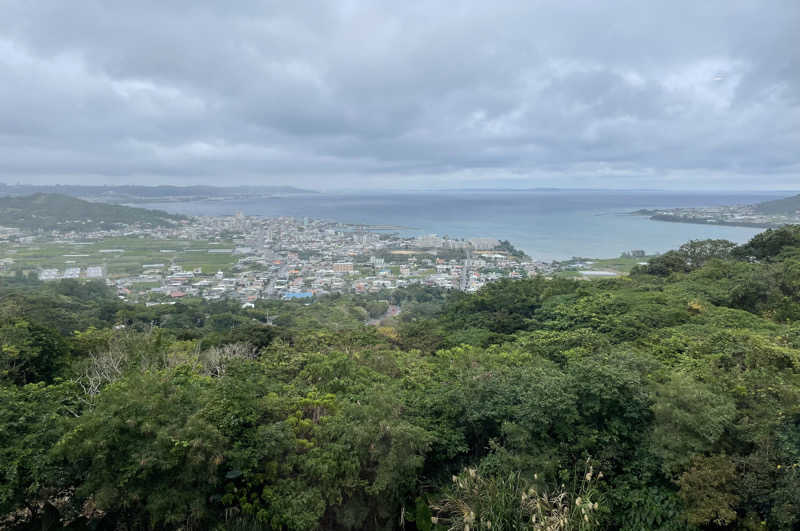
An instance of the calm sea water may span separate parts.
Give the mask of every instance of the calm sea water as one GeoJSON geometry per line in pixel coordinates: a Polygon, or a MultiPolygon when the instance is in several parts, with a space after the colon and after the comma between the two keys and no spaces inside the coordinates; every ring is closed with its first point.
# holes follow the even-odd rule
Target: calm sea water
{"type": "Polygon", "coordinates": [[[569,258],[573,256],[609,258],[631,249],[642,249],[649,253],[660,252],[675,248],[690,239],[723,238],[742,243],[758,233],[758,229],[659,222],[628,213],[641,208],[704,206],[746,204],[790,195],[776,192],[730,192],[560,191],[439,192],[346,194],[307,194],[265,199],[181,202],[136,205],[194,215],[230,215],[241,212],[247,215],[313,217],[349,223],[382,224],[417,228],[400,232],[406,234],[436,234],[454,237],[492,237],[509,240],[534,258],[546,260],[569,258]]]}

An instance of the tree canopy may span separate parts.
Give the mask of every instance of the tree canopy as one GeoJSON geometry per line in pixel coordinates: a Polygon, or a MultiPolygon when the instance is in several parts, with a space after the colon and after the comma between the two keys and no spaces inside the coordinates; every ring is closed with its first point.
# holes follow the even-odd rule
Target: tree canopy
{"type": "Polygon", "coordinates": [[[418,286],[370,296],[341,295],[322,298],[308,305],[292,301],[260,301],[245,310],[232,303],[187,299],[178,304],[149,307],[119,302],[101,283],[1,280],[0,292],[0,529],[171,529],[790,529],[800,527],[800,240],[797,226],[763,232],[741,247],[719,240],[693,241],[638,268],[628,277],[587,281],[536,278],[495,282],[472,295],[418,286]],[[382,318],[388,303],[402,307],[397,316],[382,318]]]}

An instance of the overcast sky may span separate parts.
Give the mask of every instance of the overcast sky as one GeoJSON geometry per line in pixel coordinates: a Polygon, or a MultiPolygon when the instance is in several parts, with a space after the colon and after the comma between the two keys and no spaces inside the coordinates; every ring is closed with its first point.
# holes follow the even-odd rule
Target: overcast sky
{"type": "Polygon", "coordinates": [[[320,188],[529,187],[800,189],[800,1],[530,1],[315,1],[83,0],[0,0],[0,180],[8,183],[291,184],[320,188]]]}

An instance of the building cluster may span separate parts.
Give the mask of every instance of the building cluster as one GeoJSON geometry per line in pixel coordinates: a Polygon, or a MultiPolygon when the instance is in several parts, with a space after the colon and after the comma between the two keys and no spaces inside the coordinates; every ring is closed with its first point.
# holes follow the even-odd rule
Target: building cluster
{"type": "Polygon", "coordinates": [[[106,278],[106,272],[104,266],[90,266],[86,267],[67,267],[62,270],[53,268],[43,269],[38,272],[38,276],[39,280],[46,281],[68,279],[102,279],[106,278]]]}
{"type": "Polygon", "coordinates": [[[237,259],[230,271],[205,272],[199,269],[184,271],[179,265],[157,264],[155,268],[145,268],[139,277],[116,280],[124,297],[137,295],[136,285],[150,285],[147,294],[152,298],[174,299],[189,296],[211,299],[234,299],[246,306],[261,298],[297,299],[332,293],[371,293],[419,284],[474,292],[487,283],[503,278],[518,278],[552,271],[552,264],[519,260],[504,253],[490,251],[500,243],[491,237],[460,240],[433,235],[408,237],[377,232],[366,226],[356,227],[328,221],[287,217],[260,218],[238,215],[231,217],[198,218],[191,228],[192,237],[208,238],[231,237],[235,244],[231,252],[237,259]]]}
{"type": "Polygon", "coordinates": [[[732,205],[728,206],[698,207],[692,208],[670,208],[664,209],[642,210],[636,213],[647,215],[654,219],[662,221],[676,221],[703,224],[721,225],[748,226],[766,228],[773,228],[788,224],[800,224],[800,210],[790,213],[779,214],[762,212],[758,209],[758,205],[732,205]]]}
{"type": "MultiPolygon", "coordinates": [[[[201,297],[209,300],[233,299],[246,306],[261,298],[295,299],[334,293],[370,293],[418,284],[474,292],[487,283],[504,278],[516,278],[551,273],[555,265],[520,259],[496,249],[501,242],[492,238],[456,239],[434,235],[406,236],[387,232],[385,227],[356,226],[316,219],[284,217],[264,218],[239,215],[222,217],[196,217],[191,222],[168,228],[149,228],[133,227],[80,234],[58,234],[61,240],[101,241],[106,238],[134,236],[159,240],[181,240],[199,242],[182,251],[229,255],[229,266],[187,268],[167,258],[177,252],[173,249],[164,250],[164,260],[156,263],[143,263],[139,273],[122,276],[108,274],[104,266],[67,267],[63,270],[43,269],[38,272],[41,281],[69,278],[105,279],[116,287],[122,298],[153,303],[168,302],[187,297],[201,297]],[[222,249],[219,242],[234,242],[222,249]]],[[[124,252],[124,249],[103,249],[97,252],[124,252]]]]}

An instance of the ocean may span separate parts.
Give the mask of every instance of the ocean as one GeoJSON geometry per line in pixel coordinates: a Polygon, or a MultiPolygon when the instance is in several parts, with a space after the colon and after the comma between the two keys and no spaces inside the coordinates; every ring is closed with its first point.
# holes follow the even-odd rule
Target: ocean
{"type": "Polygon", "coordinates": [[[788,196],[787,192],[695,192],[584,190],[531,190],[527,191],[484,191],[341,193],[302,194],[250,200],[222,200],[137,204],[137,206],[193,215],[232,215],[241,211],[244,215],[311,217],[350,223],[410,227],[397,232],[411,235],[434,234],[463,238],[486,237],[508,240],[535,259],[549,261],[574,257],[611,258],[631,249],[643,249],[649,254],[673,249],[692,239],[725,238],[741,244],[762,230],[743,227],[715,226],[652,221],[642,216],[632,216],[630,212],[644,208],[688,207],[746,204],[788,196]]]}

